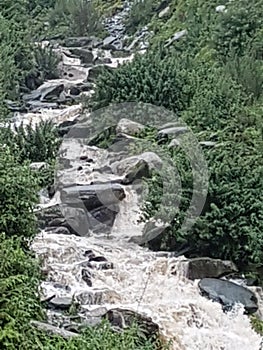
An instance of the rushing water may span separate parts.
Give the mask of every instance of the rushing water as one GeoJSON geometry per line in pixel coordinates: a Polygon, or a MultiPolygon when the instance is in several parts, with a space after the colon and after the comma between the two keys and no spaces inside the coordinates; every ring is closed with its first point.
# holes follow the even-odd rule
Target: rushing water
{"type": "MultiPolygon", "coordinates": [[[[173,341],[172,350],[259,350],[261,338],[252,330],[248,317],[243,314],[243,309],[238,307],[230,313],[224,313],[220,305],[201,296],[197,285],[198,281],[191,281],[186,278],[188,263],[184,257],[175,258],[162,256],[144,249],[128,241],[132,237],[142,235],[143,224],[137,223],[140,213],[137,194],[132,187],[125,187],[126,197],[120,204],[120,209],[110,235],[98,234],[87,237],[79,237],[72,235],[61,235],[48,233],[44,230],[35,238],[32,248],[43,261],[44,267],[48,272],[47,280],[41,284],[42,295],[46,297],[51,295],[76,297],[87,311],[103,306],[108,309],[115,307],[122,307],[143,313],[149,316],[158,324],[165,339],[173,341]],[[82,280],[81,271],[85,259],[84,252],[90,249],[113,264],[114,269],[102,270],[93,269],[91,288],[82,280]],[[58,283],[71,288],[57,288],[58,283]]],[[[83,106],[79,104],[61,109],[43,109],[37,113],[17,114],[15,118],[16,123],[31,121],[36,124],[42,119],[50,119],[57,123],[75,119],[81,112],[83,106]]],[[[80,61],[63,55],[65,65],[73,66],[79,70],[81,78],[74,81],[70,80],[65,83],[72,84],[85,80],[90,68],[81,68],[80,61]]],[[[105,160],[105,151],[94,148],[89,149],[95,161],[94,168],[100,167],[105,160]]],[[[104,181],[108,175],[93,172],[89,174],[79,175],[79,182],[88,183],[94,179],[104,181]]],[[[123,59],[113,59],[110,65],[114,67],[126,60],[130,60],[133,56],[123,59]]],[[[73,161],[75,156],[79,156],[78,149],[68,149],[68,155],[73,161]]],[[[42,207],[51,206],[60,201],[57,195],[51,201],[42,207]]],[[[45,84],[53,84],[52,80],[45,84]]]]}
{"type": "MultiPolygon", "coordinates": [[[[112,232],[109,236],[95,234],[88,237],[81,237],[51,234],[44,231],[35,238],[33,248],[37,255],[44,259],[45,270],[49,271],[47,281],[42,283],[42,294],[47,297],[54,294],[58,296],[74,296],[83,306],[87,311],[102,306],[108,309],[114,307],[122,307],[143,313],[149,316],[158,324],[165,339],[173,339],[173,350],[238,350],[242,349],[251,350],[258,350],[260,346],[260,337],[251,328],[248,317],[244,315],[241,307],[228,314],[223,312],[220,305],[206,299],[200,295],[196,281],[191,281],[186,278],[187,268],[187,261],[184,257],[176,258],[163,257],[158,254],[146,250],[129,241],[130,237],[142,235],[143,224],[137,224],[140,212],[136,192],[130,187],[126,187],[126,198],[120,203],[120,211],[117,216],[112,232]],[[96,255],[104,256],[115,268],[107,270],[93,270],[92,287],[88,287],[82,279],[81,274],[82,267],[85,260],[84,251],[91,249],[96,255]],[[69,286],[71,290],[55,288],[54,283],[69,286]]],[[[104,164],[106,158],[105,150],[100,150],[95,147],[88,148],[89,155],[97,156],[94,168],[104,164]]],[[[75,154],[79,155],[78,147],[69,149],[66,158],[73,159],[75,154]]],[[[90,175],[86,175],[85,182],[89,183],[93,173],[91,168],[90,175]]]]}

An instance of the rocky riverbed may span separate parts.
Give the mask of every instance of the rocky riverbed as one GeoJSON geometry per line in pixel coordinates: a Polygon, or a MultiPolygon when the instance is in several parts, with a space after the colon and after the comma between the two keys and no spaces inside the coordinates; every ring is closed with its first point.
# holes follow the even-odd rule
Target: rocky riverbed
{"type": "MultiPolygon", "coordinates": [[[[147,30],[143,29],[129,46],[125,47],[122,21],[129,8],[128,3],[122,11],[105,23],[110,35],[102,41],[95,38],[68,38],[62,43],[50,43],[61,58],[59,79],[46,82],[37,89],[25,95],[23,107],[9,106],[15,112],[13,124],[37,123],[41,120],[52,120],[57,124],[61,133],[65,135],[58,158],[61,169],[56,175],[57,191],[51,199],[46,198],[37,210],[40,230],[31,247],[41,260],[46,279],[40,286],[40,292],[49,317],[49,326],[57,332],[59,328],[65,337],[76,336],[83,326],[97,324],[106,316],[115,328],[120,329],[130,324],[135,316],[144,327],[147,336],[158,333],[167,341],[172,340],[172,350],[219,350],[260,349],[261,337],[252,330],[247,313],[262,313],[262,290],[254,287],[249,289],[228,281],[221,277],[238,271],[233,263],[208,258],[188,260],[178,253],[152,252],[137,244],[139,238],[148,237],[143,223],[137,223],[140,217],[141,183],[137,181],[152,167],[162,167],[162,161],[154,152],[145,152],[132,158],[121,149],[107,150],[87,144],[85,137],[71,131],[77,130],[79,118],[83,113],[82,97],[93,95],[96,79],[102,66],[112,69],[133,58],[135,47],[144,53],[147,46],[147,30]]],[[[132,137],[134,129],[142,127],[123,117],[116,128],[124,141],[132,137]]],[[[87,113],[85,121],[90,121],[87,113]]]]}

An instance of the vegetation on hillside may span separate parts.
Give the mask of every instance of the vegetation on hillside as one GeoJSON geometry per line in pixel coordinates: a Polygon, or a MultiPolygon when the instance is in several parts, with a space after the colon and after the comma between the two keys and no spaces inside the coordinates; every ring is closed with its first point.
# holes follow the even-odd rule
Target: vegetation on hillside
{"type": "MultiPolygon", "coordinates": [[[[180,229],[192,196],[193,186],[192,171],[180,149],[168,147],[169,141],[161,145],[149,134],[153,147],[161,148],[173,162],[180,174],[183,190],[179,198],[181,202],[180,211],[175,216],[171,226],[160,238],[149,243],[153,249],[162,249],[175,250],[182,246],[188,247],[190,256],[207,256],[233,260],[241,267],[251,263],[261,265],[263,257],[263,223],[262,194],[263,190],[262,173],[262,96],[263,89],[262,40],[262,1],[257,1],[227,4],[227,12],[219,13],[215,12],[216,2],[208,2],[201,0],[195,0],[188,2],[170,1],[170,19],[164,23],[154,15],[149,26],[156,31],[152,41],[152,47],[146,55],[136,57],[134,61],[114,71],[106,72],[99,77],[93,104],[94,110],[115,103],[138,101],[164,107],[175,113],[175,118],[180,117],[194,132],[199,141],[213,141],[217,146],[204,149],[210,175],[208,195],[202,214],[197,221],[191,232],[185,232],[180,229]],[[188,29],[187,35],[167,48],[163,48],[164,41],[177,31],[188,29]]],[[[144,210],[144,217],[151,217],[158,213],[173,211],[168,201],[161,201],[163,192],[162,173],[148,181],[150,192],[144,210]]],[[[144,8],[150,16],[151,9],[144,8]]],[[[143,115],[139,121],[144,123],[143,115]]]]}
{"type": "MultiPolygon", "coordinates": [[[[183,189],[179,195],[173,191],[175,184],[170,185],[171,196],[162,202],[163,173],[156,173],[148,180],[149,192],[147,201],[143,208],[143,219],[157,215],[168,215],[171,219],[171,227],[156,240],[149,242],[150,248],[174,250],[186,245],[190,256],[207,256],[233,260],[241,267],[251,264],[262,267],[263,255],[262,157],[263,47],[263,0],[231,2],[226,4],[227,12],[216,13],[217,1],[193,0],[188,1],[174,0],[167,1],[170,7],[168,15],[160,19],[156,13],[161,1],[134,1],[127,25],[130,33],[149,22],[149,27],[154,33],[149,51],[145,56],[138,55],[133,62],[112,71],[106,71],[100,75],[92,105],[94,111],[113,103],[132,101],[148,103],[165,108],[184,120],[194,132],[198,140],[216,142],[214,147],[204,149],[210,175],[208,194],[204,208],[191,233],[180,229],[194,189],[191,166],[187,157],[181,149],[168,147],[170,140],[159,141],[156,129],[147,129],[141,137],[170,160],[179,173],[183,189]],[[164,49],[164,44],[174,33],[187,28],[187,35],[164,49]],[[175,212],[171,204],[173,199],[181,201],[180,210],[175,212]]],[[[37,128],[21,126],[14,131],[10,128],[0,129],[0,249],[1,253],[0,270],[0,348],[4,350],[31,349],[60,349],[147,350],[160,349],[160,344],[143,338],[136,326],[121,333],[115,333],[106,323],[86,330],[76,338],[67,341],[60,337],[49,336],[30,327],[30,319],[44,320],[45,316],[37,293],[41,277],[39,263],[30,251],[29,245],[37,231],[33,209],[38,200],[37,191],[50,183],[54,161],[60,142],[56,129],[52,123],[42,122],[37,128]],[[43,162],[50,165],[48,172],[38,174],[29,168],[30,162],[43,162]]],[[[106,13],[113,13],[122,5],[119,0],[106,1],[96,0],[92,3],[84,0],[16,0],[0,0],[0,118],[6,120],[8,116],[4,100],[19,100],[22,93],[36,88],[46,79],[57,78],[58,57],[48,48],[43,48],[34,43],[48,36],[83,35],[104,35],[100,17],[106,13]]],[[[145,119],[142,113],[138,113],[137,120],[143,123],[145,119]]],[[[262,331],[262,324],[255,320],[256,327],[262,331]]],[[[202,177],[202,168],[197,175],[202,177]]],[[[149,125],[151,114],[148,109],[149,125]]]]}

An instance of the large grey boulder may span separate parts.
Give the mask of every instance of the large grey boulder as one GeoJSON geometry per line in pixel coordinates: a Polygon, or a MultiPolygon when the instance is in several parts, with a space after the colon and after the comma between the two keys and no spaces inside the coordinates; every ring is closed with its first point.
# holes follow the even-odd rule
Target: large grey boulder
{"type": "Polygon", "coordinates": [[[82,63],[88,64],[92,64],[94,60],[94,56],[92,52],[93,51],[87,50],[89,49],[77,48],[71,48],[69,49],[71,53],[80,58],[82,63]]]}
{"type": "Polygon", "coordinates": [[[235,304],[239,303],[243,305],[245,309],[246,313],[251,314],[256,312],[258,308],[257,299],[254,293],[248,289],[242,286],[236,284],[232,282],[226,280],[211,278],[203,278],[198,284],[202,295],[206,296],[214,301],[218,302],[222,304],[225,310],[231,309],[235,304]]]}
{"type": "Polygon", "coordinates": [[[91,210],[95,209],[104,205],[116,204],[125,198],[125,193],[123,187],[117,184],[106,183],[106,184],[89,185],[75,186],[66,187],[61,190],[61,198],[64,204],[69,204],[71,205],[78,204],[80,199],[84,204],[87,210],[91,210]]]}
{"type": "Polygon", "coordinates": [[[189,260],[188,265],[188,270],[187,277],[192,280],[196,279],[209,278],[218,278],[238,271],[236,265],[232,262],[227,260],[213,259],[206,257],[202,257],[198,258],[194,258],[189,260]]]}
{"type": "Polygon", "coordinates": [[[101,42],[101,40],[93,36],[89,36],[91,37],[70,37],[66,38],[63,42],[63,45],[67,47],[84,47],[93,48],[98,46],[101,42]]]}
{"type": "Polygon", "coordinates": [[[114,162],[111,166],[112,172],[117,175],[123,176],[122,184],[129,184],[136,180],[145,177],[149,177],[151,170],[160,170],[162,167],[162,161],[158,155],[152,152],[146,152],[140,155],[129,157],[120,161],[114,162]]]}
{"type": "Polygon", "coordinates": [[[116,128],[116,132],[117,134],[120,133],[126,134],[132,136],[134,136],[145,128],[145,126],[141,124],[130,120],[125,118],[122,118],[119,122],[116,128]]]}
{"type": "Polygon", "coordinates": [[[31,325],[39,330],[51,335],[54,335],[62,337],[66,339],[68,339],[74,337],[79,336],[79,334],[74,332],[69,331],[62,328],[57,327],[47,323],[36,321],[32,320],[30,323],[31,325]]]}

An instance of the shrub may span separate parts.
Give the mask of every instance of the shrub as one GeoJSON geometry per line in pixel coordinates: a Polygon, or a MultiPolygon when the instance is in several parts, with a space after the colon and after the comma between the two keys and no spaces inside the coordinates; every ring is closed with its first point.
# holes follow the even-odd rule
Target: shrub
{"type": "Polygon", "coordinates": [[[186,72],[186,67],[189,62],[185,57],[182,60],[175,55],[166,56],[161,48],[143,55],[139,55],[130,63],[125,64],[116,70],[106,72],[99,77],[97,82],[93,104],[94,110],[107,106],[111,103],[132,102],[142,102],[165,107],[179,114],[188,105],[189,99],[189,95],[186,72]]]}
{"type": "Polygon", "coordinates": [[[0,160],[0,195],[1,199],[0,208],[0,232],[4,232],[9,237],[15,236],[26,237],[32,237],[35,232],[35,217],[33,211],[34,207],[38,200],[37,196],[38,182],[37,178],[32,173],[27,164],[20,165],[12,153],[9,147],[1,145],[0,160]]]}
{"type": "Polygon", "coordinates": [[[14,132],[10,126],[7,128],[1,130],[0,137],[1,135],[2,141],[6,144],[11,148],[13,152],[16,152],[16,157],[20,162],[24,162],[25,160],[29,160],[32,162],[48,162],[55,159],[60,144],[60,140],[58,136],[57,130],[54,124],[50,121],[42,121],[33,128],[32,123],[25,126],[23,123],[16,127],[14,127],[14,132]]]}

